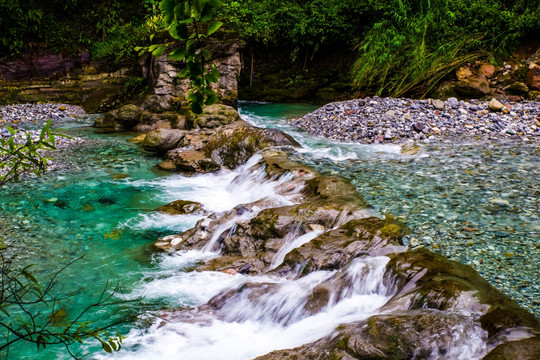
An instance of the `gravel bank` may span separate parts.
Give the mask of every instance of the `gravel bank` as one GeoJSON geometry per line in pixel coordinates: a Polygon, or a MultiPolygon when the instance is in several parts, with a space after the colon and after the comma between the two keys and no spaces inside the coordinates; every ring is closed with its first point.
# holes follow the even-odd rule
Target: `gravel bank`
{"type": "Polygon", "coordinates": [[[35,104],[21,104],[9,105],[0,107],[0,124],[15,125],[29,123],[39,123],[46,122],[49,118],[53,122],[58,119],[68,117],[79,116],[85,114],[84,110],[79,106],[67,104],[47,103],[37,103],[35,104]]]}
{"type": "MultiPolygon", "coordinates": [[[[53,128],[55,123],[69,117],[76,117],[83,116],[85,113],[81,107],[72,105],[64,104],[45,103],[43,104],[19,104],[0,107],[0,139],[7,139],[14,136],[16,144],[24,144],[27,140],[27,135],[30,134],[33,140],[38,141],[41,130],[33,130],[25,129],[25,126],[32,125],[41,127],[50,119],[53,128]],[[18,131],[13,136],[6,128],[8,125],[18,131]]],[[[64,149],[68,149],[86,143],[86,139],[75,137],[71,137],[55,136],[55,146],[57,150],[64,149]]],[[[52,160],[47,163],[49,171],[62,169],[64,165],[62,161],[54,161],[52,160]]],[[[55,151],[42,151],[43,155],[55,158],[57,154],[55,151]]],[[[8,169],[0,169],[0,175],[5,175],[8,169]]]]}
{"type": "Polygon", "coordinates": [[[445,101],[428,99],[424,100],[415,100],[404,98],[369,98],[330,103],[303,117],[292,120],[292,124],[305,130],[311,134],[341,141],[367,143],[404,143],[413,140],[425,142],[448,140],[469,136],[485,139],[513,138],[525,141],[540,141],[540,102],[533,101],[515,102],[500,102],[496,100],[486,101],[472,100],[468,102],[450,98],[445,101]]]}
{"type": "MultiPolygon", "coordinates": [[[[19,143],[26,141],[26,134],[30,133],[34,140],[39,140],[40,130],[28,130],[24,129],[24,125],[33,124],[44,125],[50,118],[53,128],[56,121],[69,117],[75,117],[85,115],[84,111],[80,106],[65,104],[47,103],[39,104],[17,104],[0,107],[0,137],[5,139],[12,136],[10,132],[6,129],[7,124],[18,131],[16,135],[16,142],[19,143]]],[[[80,138],[68,138],[59,136],[55,138],[56,148],[58,149],[80,144],[86,140],[80,138]]]]}

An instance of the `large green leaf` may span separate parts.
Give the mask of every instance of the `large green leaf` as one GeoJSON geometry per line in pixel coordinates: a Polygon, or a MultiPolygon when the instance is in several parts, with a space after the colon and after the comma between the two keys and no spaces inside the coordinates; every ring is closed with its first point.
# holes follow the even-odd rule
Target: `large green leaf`
{"type": "Polygon", "coordinates": [[[175,0],[162,0],[159,6],[164,16],[164,19],[167,24],[170,24],[174,18],[175,0]]]}
{"type": "Polygon", "coordinates": [[[188,37],[188,33],[187,24],[182,22],[180,23],[176,23],[172,25],[169,31],[170,35],[174,38],[178,40],[183,41],[188,37]]]}
{"type": "Polygon", "coordinates": [[[211,23],[208,28],[207,33],[208,36],[216,32],[223,24],[223,22],[219,21],[215,21],[211,23]]]}
{"type": "Polygon", "coordinates": [[[168,54],[169,59],[176,61],[180,61],[185,59],[186,57],[186,53],[184,49],[177,49],[168,54]]]}

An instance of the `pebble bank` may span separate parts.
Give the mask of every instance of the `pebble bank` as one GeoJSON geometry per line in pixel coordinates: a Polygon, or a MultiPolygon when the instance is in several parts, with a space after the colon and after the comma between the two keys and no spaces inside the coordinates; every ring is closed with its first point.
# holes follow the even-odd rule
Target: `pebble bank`
{"type": "Polygon", "coordinates": [[[540,102],[534,101],[512,102],[501,102],[495,99],[488,101],[471,100],[467,101],[460,101],[455,98],[450,98],[445,101],[429,99],[423,100],[415,100],[404,98],[391,98],[367,97],[369,98],[343,101],[328,104],[305,116],[292,120],[292,124],[305,130],[310,134],[348,142],[373,143],[405,143],[411,141],[427,142],[456,139],[465,136],[487,139],[516,138],[525,141],[540,141],[540,102]]]}

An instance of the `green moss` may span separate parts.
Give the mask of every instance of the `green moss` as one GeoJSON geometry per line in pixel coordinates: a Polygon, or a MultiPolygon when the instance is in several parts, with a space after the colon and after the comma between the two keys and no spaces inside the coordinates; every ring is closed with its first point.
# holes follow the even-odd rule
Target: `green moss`
{"type": "Polygon", "coordinates": [[[277,214],[273,213],[272,209],[268,209],[262,211],[258,216],[254,218],[250,221],[249,225],[252,231],[253,236],[257,238],[265,240],[274,237],[279,237],[280,235],[276,225],[278,218],[277,214]]]}

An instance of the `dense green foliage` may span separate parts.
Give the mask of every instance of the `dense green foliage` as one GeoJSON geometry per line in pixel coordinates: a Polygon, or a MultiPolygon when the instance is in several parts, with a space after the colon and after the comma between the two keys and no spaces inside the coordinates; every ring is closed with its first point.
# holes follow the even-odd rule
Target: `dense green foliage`
{"type": "Polygon", "coordinates": [[[384,1],[364,0],[316,0],[312,1],[290,0],[228,0],[224,9],[224,14],[229,26],[237,30],[242,38],[252,41],[291,49],[293,57],[301,50],[314,52],[319,49],[337,44],[358,52],[358,58],[351,72],[354,83],[357,87],[388,95],[398,96],[406,93],[420,95],[425,94],[442,78],[457,67],[472,60],[481,59],[495,62],[506,58],[526,36],[540,36],[540,0],[388,0],[384,1]]]}
{"type": "Polygon", "coordinates": [[[486,60],[496,62],[509,56],[525,36],[535,34],[540,35],[540,1],[536,0],[529,1],[519,0],[512,1],[494,0],[394,0],[389,2],[383,14],[365,35],[359,46],[359,56],[352,70],[355,84],[359,87],[367,87],[373,89],[379,94],[398,96],[405,94],[424,95],[442,78],[459,66],[476,59],[486,60]]]}
{"type": "Polygon", "coordinates": [[[131,1],[127,0],[102,0],[94,1],[72,0],[30,0],[26,1],[10,0],[0,0],[0,56],[11,55],[19,55],[42,49],[65,54],[76,54],[82,50],[89,49],[93,51],[95,59],[114,60],[136,55],[131,49],[141,38],[145,29],[145,17],[152,12],[152,2],[148,0],[131,1]]]}
{"type": "MultiPolygon", "coordinates": [[[[356,55],[358,59],[351,72],[351,80],[357,88],[395,96],[406,94],[422,95],[454,69],[464,63],[477,59],[494,62],[504,60],[526,38],[540,37],[540,0],[311,0],[225,0],[219,16],[228,29],[236,30],[241,38],[253,44],[282,48],[290,53],[293,60],[301,53],[314,57],[318,53],[337,46],[356,55]]],[[[170,28],[171,23],[159,13],[159,5],[168,2],[157,0],[102,0],[92,1],[30,0],[22,2],[14,0],[0,0],[0,55],[25,53],[37,48],[44,47],[55,52],[76,53],[83,49],[90,49],[94,58],[114,62],[135,57],[134,46],[148,45],[149,34],[159,29],[170,28]]]]}
{"type": "Polygon", "coordinates": [[[238,31],[242,38],[268,45],[285,46],[292,49],[295,54],[300,50],[308,50],[315,51],[321,46],[326,46],[338,43],[344,45],[353,45],[360,37],[372,20],[370,18],[377,15],[377,1],[369,0],[360,1],[356,0],[316,0],[312,1],[292,0],[230,0],[225,2],[225,6],[223,10],[224,17],[228,22],[228,26],[238,31]]]}

